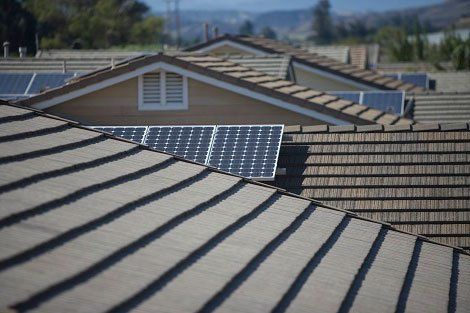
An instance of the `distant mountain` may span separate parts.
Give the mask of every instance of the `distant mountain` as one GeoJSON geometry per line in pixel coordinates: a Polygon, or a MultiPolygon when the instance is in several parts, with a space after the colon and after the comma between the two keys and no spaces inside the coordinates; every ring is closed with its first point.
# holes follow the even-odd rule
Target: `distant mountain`
{"type": "MultiPolygon", "coordinates": [[[[207,22],[212,26],[217,26],[220,34],[227,33],[236,34],[240,26],[245,20],[249,20],[254,24],[256,32],[259,32],[263,27],[268,26],[274,29],[280,38],[299,39],[303,39],[311,34],[310,28],[312,20],[312,9],[308,8],[303,10],[279,11],[274,11],[262,13],[253,13],[242,11],[231,10],[215,11],[193,10],[185,10],[181,11],[181,27],[183,38],[193,40],[197,38],[202,39],[203,33],[203,23],[207,22]]],[[[364,22],[369,26],[374,26],[381,25],[384,20],[390,20],[397,16],[408,15],[416,15],[423,21],[428,21],[435,29],[442,29],[456,23],[461,17],[470,15],[470,0],[448,0],[443,3],[416,8],[401,10],[389,11],[380,13],[374,12],[367,12],[356,14],[341,15],[335,14],[333,16],[334,20],[347,22],[358,19],[364,22]]],[[[165,15],[160,12],[159,15],[165,15]]]]}

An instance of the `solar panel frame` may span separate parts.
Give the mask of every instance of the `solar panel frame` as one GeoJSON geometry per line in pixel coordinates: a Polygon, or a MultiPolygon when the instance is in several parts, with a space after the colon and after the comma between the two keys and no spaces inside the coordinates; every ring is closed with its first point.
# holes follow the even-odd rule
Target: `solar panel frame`
{"type": "Polygon", "coordinates": [[[16,73],[0,72],[0,94],[5,95],[24,95],[30,83],[34,76],[34,73],[16,73]]]}
{"type": "Polygon", "coordinates": [[[360,104],[362,104],[385,112],[394,114],[403,115],[404,110],[405,98],[405,92],[396,90],[390,91],[386,91],[380,90],[382,91],[365,91],[361,92],[361,100],[360,104]],[[373,95],[378,95],[384,97],[384,96],[399,95],[401,99],[396,103],[388,104],[384,101],[383,103],[379,100],[375,100],[372,104],[368,102],[367,98],[373,95]],[[387,110],[387,106],[392,108],[392,110],[387,110]],[[397,107],[393,107],[397,105],[400,107],[396,110],[397,107]]]}
{"type": "Polygon", "coordinates": [[[92,125],[94,126],[89,126],[90,128],[112,134],[114,136],[128,140],[141,144],[143,144],[148,132],[148,126],[112,126],[108,125],[104,126],[98,126],[92,125]],[[128,138],[121,136],[118,135],[110,131],[108,131],[109,127],[114,129],[118,128],[125,129],[129,129],[133,128],[135,129],[140,128],[144,128],[144,132],[142,135],[142,139],[139,141],[131,139],[133,138],[128,138]]]}
{"type": "Polygon", "coordinates": [[[38,94],[46,90],[51,89],[62,86],[66,83],[66,81],[75,76],[75,73],[35,73],[28,88],[26,91],[27,94],[38,94]]]}
{"type": "Polygon", "coordinates": [[[327,93],[329,93],[336,96],[340,97],[340,98],[355,102],[356,103],[360,103],[361,99],[361,91],[331,91],[327,93]]]}
{"type": "Polygon", "coordinates": [[[217,131],[214,136],[214,142],[211,149],[211,153],[208,160],[207,165],[213,166],[219,168],[220,170],[229,172],[233,174],[249,178],[254,180],[263,181],[271,181],[275,179],[277,164],[279,158],[280,150],[281,143],[284,130],[284,125],[280,124],[258,124],[254,125],[217,125],[217,131]],[[234,128],[236,127],[271,127],[273,130],[275,127],[279,127],[279,138],[277,143],[275,147],[274,146],[276,152],[274,158],[272,162],[273,166],[272,171],[270,176],[265,175],[261,176],[252,176],[244,175],[239,172],[235,172],[224,168],[210,162],[214,154],[214,149],[216,137],[219,133],[219,128],[234,128]]]}
{"type": "Polygon", "coordinates": [[[401,73],[400,77],[403,82],[410,83],[424,88],[429,89],[429,76],[425,73],[401,73]]]}
{"type": "MultiPolygon", "coordinates": [[[[147,135],[143,143],[144,144],[154,149],[162,151],[199,163],[203,164],[207,164],[209,156],[211,144],[214,139],[214,135],[217,127],[216,125],[155,125],[150,127],[149,125],[147,135]],[[211,134],[209,139],[207,143],[207,150],[203,159],[198,157],[200,153],[196,153],[193,158],[186,154],[179,154],[177,151],[165,149],[164,147],[160,147],[157,145],[153,145],[149,144],[149,136],[152,136],[151,131],[158,128],[161,129],[161,128],[178,129],[178,128],[183,129],[183,128],[188,129],[193,128],[191,129],[199,128],[210,129],[211,134]]],[[[199,149],[201,146],[201,141],[196,142],[198,143],[192,142],[193,143],[188,142],[186,145],[188,148],[190,144],[194,145],[197,144],[199,149]]]]}

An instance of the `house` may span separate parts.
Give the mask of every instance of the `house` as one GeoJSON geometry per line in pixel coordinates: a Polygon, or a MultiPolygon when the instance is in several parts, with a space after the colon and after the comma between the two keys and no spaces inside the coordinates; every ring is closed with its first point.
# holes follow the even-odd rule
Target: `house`
{"type": "Polygon", "coordinates": [[[291,56],[296,79],[296,83],[302,86],[306,86],[316,90],[327,91],[380,90],[401,90],[415,93],[423,91],[423,88],[388,77],[383,76],[375,71],[367,70],[317,54],[301,48],[297,48],[280,41],[259,37],[224,35],[195,46],[188,48],[187,51],[197,51],[216,55],[237,54],[255,55],[272,54],[285,54],[291,56]]]}
{"type": "Polygon", "coordinates": [[[470,211],[470,132],[468,123],[456,124],[421,124],[402,126],[369,125],[365,126],[338,126],[286,127],[277,167],[285,170],[285,175],[277,176],[274,185],[305,197],[319,200],[326,204],[356,213],[360,216],[387,222],[402,230],[423,235],[439,242],[459,246],[470,251],[470,211]]]}
{"type": "MultiPolygon", "coordinates": [[[[323,312],[465,312],[470,304],[470,257],[466,252],[367,218],[274,188],[119,139],[43,112],[2,104],[0,110],[0,306],[6,312],[128,312],[258,312],[262,311],[323,312]]],[[[398,200],[395,207],[402,205],[398,200]]]]}
{"type": "Polygon", "coordinates": [[[302,86],[277,76],[271,76],[222,58],[202,54],[185,53],[176,55],[158,54],[140,56],[118,64],[77,77],[64,86],[48,90],[38,95],[21,101],[22,105],[44,110],[49,113],[73,119],[88,125],[176,125],[189,124],[193,125],[210,124],[331,124],[335,125],[348,124],[411,124],[411,120],[302,86]]]}

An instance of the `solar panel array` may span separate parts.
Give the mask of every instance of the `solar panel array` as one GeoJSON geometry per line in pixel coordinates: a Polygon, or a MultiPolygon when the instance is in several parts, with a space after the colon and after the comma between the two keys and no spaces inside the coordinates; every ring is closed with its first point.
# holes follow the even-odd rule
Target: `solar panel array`
{"type": "Polygon", "coordinates": [[[58,87],[63,85],[71,78],[77,74],[75,73],[0,73],[0,99],[8,100],[17,99],[21,99],[36,95],[48,89],[58,87]]]}
{"type": "Polygon", "coordinates": [[[209,165],[231,173],[250,178],[261,180],[270,180],[274,179],[283,131],[283,125],[239,125],[217,126],[208,125],[205,126],[93,126],[93,128],[111,133],[123,138],[147,145],[152,148],[174,154],[190,160],[209,165]]]}
{"type": "Polygon", "coordinates": [[[258,126],[219,126],[215,135],[209,160],[209,165],[216,167],[224,171],[251,178],[274,177],[276,168],[279,147],[281,140],[283,127],[279,125],[262,125],[258,126]]]}
{"type": "Polygon", "coordinates": [[[385,112],[399,115],[403,115],[404,107],[405,95],[403,91],[341,91],[339,92],[330,92],[330,93],[345,99],[377,109],[385,112]]]}
{"type": "Polygon", "coordinates": [[[395,73],[391,74],[385,74],[384,76],[400,80],[404,82],[413,84],[417,86],[429,89],[429,79],[427,73],[395,73]]]}
{"type": "Polygon", "coordinates": [[[99,130],[107,132],[119,137],[139,143],[141,143],[144,141],[147,130],[147,126],[96,126],[92,128],[99,130]]]}
{"type": "Polygon", "coordinates": [[[208,156],[211,143],[215,130],[215,126],[153,126],[148,128],[148,133],[144,143],[152,148],[181,156],[186,159],[205,164],[208,156]]]}

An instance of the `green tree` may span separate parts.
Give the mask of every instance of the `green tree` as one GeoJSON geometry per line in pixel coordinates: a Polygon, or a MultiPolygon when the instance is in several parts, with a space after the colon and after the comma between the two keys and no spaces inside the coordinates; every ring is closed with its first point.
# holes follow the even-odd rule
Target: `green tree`
{"type": "Polygon", "coordinates": [[[277,35],[273,29],[267,26],[261,30],[261,36],[267,38],[272,39],[276,39],[277,37],[277,35]]]}
{"type": "Polygon", "coordinates": [[[314,8],[313,11],[313,21],[312,28],[315,34],[311,38],[318,44],[330,44],[334,39],[334,35],[333,26],[330,13],[330,4],[328,0],[320,0],[314,8]]]}
{"type": "Polygon", "coordinates": [[[375,41],[385,48],[388,53],[393,61],[411,61],[413,58],[413,48],[412,43],[408,40],[406,31],[404,29],[395,27],[385,27],[380,29],[377,33],[375,37],[375,41]]]}
{"type": "Polygon", "coordinates": [[[245,20],[239,28],[239,33],[240,35],[251,36],[254,34],[254,27],[251,21],[247,20],[245,20]]]}
{"type": "Polygon", "coordinates": [[[0,3],[0,36],[2,43],[5,41],[10,41],[10,50],[14,52],[18,51],[18,47],[23,46],[27,47],[28,52],[33,53],[35,52],[35,44],[36,20],[32,14],[26,10],[22,1],[14,0],[2,0],[0,3]]]}
{"type": "Polygon", "coordinates": [[[82,47],[87,48],[108,48],[114,46],[134,43],[138,40],[150,41],[155,42],[158,36],[157,32],[162,32],[161,22],[154,18],[147,20],[148,6],[137,0],[77,0],[73,1],[65,0],[26,0],[26,6],[35,16],[38,21],[42,48],[82,47]],[[155,32],[148,29],[156,25],[155,32]],[[144,38],[147,34],[151,39],[144,38]],[[137,33],[138,39],[134,38],[137,33]]]}
{"type": "Polygon", "coordinates": [[[469,70],[470,68],[470,38],[466,40],[465,41],[461,40],[460,44],[457,45],[452,52],[451,57],[452,63],[455,69],[458,70],[469,70]]]}
{"type": "Polygon", "coordinates": [[[149,16],[143,20],[134,24],[131,30],[131,35],[130,42],[137,44],[154,44],[162,42],[162,36],[164,29],[164,22],[162,18],[154,16],[149,16]]]}

